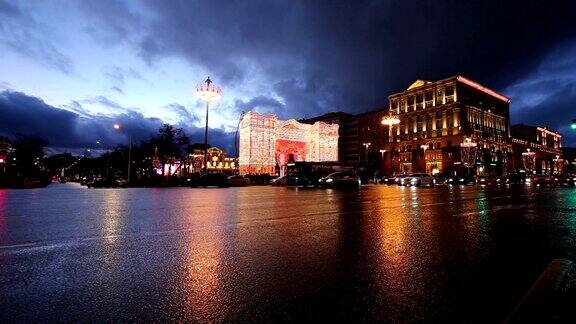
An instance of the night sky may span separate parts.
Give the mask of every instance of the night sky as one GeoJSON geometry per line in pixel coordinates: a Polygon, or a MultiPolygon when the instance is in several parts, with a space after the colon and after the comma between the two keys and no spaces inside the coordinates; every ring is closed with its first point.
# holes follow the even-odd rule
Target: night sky
{"type": "Polygon", "coordinates": [[[332,111],[361,112],[387,107],[387,95],[405,89],[416,79],[436,80],[458,74],[464,75],[510,97],[512,122],[547,126],[564,133],[564,146],[576,145],[576,136],[569,126],[571,119],[576,118],[576,1],[250,1],[18,1],[0,0],[0,135],[24,134],[45,137],[54,150],[78,150],[94,147],[97,139],[109,146],[127,142],[128,131],[136,139],[147,139],[164,121],[184,127],[194,142],[203,142],[204,107],[194,95],[194,87],[208,76],[224,90],[224,97],[212,108],[210,123],[210,143],[230,150],[240,112],[253,109],[262,112],[275,112],[281,119],[310,117],[332,111]],[[123,124],[125,132],[115,133],[111,126],[114,122],[123,124]]]}

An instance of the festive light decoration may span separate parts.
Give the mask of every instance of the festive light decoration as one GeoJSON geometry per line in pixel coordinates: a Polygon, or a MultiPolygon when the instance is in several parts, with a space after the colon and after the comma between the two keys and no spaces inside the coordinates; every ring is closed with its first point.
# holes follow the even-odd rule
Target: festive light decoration
{"type": "Polygon", "coordinates": [[[558,155],[556,155],[555,159],[553,159],[554,164],[555,162],[555,168],[554,172],[558,174],[561,173],[564,165],[564,159],[563,159],[558,155]]]}
{"type": "Polygon", "coordinates": [[[204,83],[203,83],[196,86],[196,95],[203,101],[207,103],[210,103],[220,98],[222,94],[221,88],[218,87],[213,84],[209,77],[208,78],[204,83]]]}
{"type": "Polygon", "coordinates": [[[400,123],[400,119],[396,116],[391,114],[393,113],[390,111],[388,116],[386,116],[382,119],[381,123],[384,125],[388,126],[392,126],[396,125],[400,123]]]}
{"type": "Polygon", "coordinates": [[[286,164],[297,161],[321,162],[326,161],[338,161],[338,125],[325,123],[320,121],[313,124],[304,124],[292,119],[285,121],[279,120],[277,116],[272,114],[261,114],[251,111],[244,115],[240,123],[239,132],[239,165],[241,174],[253,173],[257,174],[266,173],[270,174],[274,173],[277,165],[282,175],[286,164]]]}
{"type": "Polygon", "coordinates": [[[468,168],[469,168],[475,165],[476,159],[477,147],[477,143],[473,142],[470,138],[466,138],[464,142],[460,144],[461,162],[468,168]]]}
{"type": "Polygon", "coordinates": [[[205,83],[197,85],[196,90],[196,94],[199,98],[205,102],[206,106],[205,132],[204,151],[204,171],[207,172],[207,168],[208,142],[208,123],[209,111],[210,103],[216,100],[221,98],[222,92],[220,88],[215,86],[209,76],[205,82],[205,83]]]}
{"type": "Polygon", "coordinates": [[[531,173],[532,173],[535,167],[535,158],[536,154],[535,152],[531,152],[530,149],[527,149],[527,152],[523,152],[522,154],[522,158],[525,170],[531,173]]]}

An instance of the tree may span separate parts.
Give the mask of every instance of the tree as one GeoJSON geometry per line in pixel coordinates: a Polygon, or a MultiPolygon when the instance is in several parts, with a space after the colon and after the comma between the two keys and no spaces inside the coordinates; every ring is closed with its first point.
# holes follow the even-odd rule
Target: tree
{"type": "MultiPolygon", "coordinates": [[[[176,159],[183,162],[186,159],[187,149],[190,143],[188,138],[183,129],[174,127],[174,126],[165,123],[159,130],[157,135],[152,138],[151,141],[152,146],[156,149],[162,166],[166,164],[172,165],[176,159]]],[[[164,166],[162,169],[162,175],[164,175],[164,166]]]]}
{"type": "Polygon", "coordinates": [[[37,137],[33,137],[20,135],[16,135],[12,145],[12,151],[7,157],[6,165],[7,169],[7,175],[12,185],[18,186],[25,185],[32,182],[40,182],[43,184],[47,184],[47,175],[43,170],[42,159],[44,156],[44,148],[47,143],[44,139],[37,137]]]}

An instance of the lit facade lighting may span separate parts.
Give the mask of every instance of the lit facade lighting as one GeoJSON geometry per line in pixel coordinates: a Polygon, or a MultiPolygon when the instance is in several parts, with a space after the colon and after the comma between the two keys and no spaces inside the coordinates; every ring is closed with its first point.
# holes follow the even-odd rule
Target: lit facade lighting
{"type": "Polygon", "coordinates": [[[457,80],[474,88],[492,96],[503,101],[507,103],[510,103],[510,99],[492,90],[462,76],[457,76],[457,80]]]}
{"type": "Polygon", "coordinates": [[[250,173],[259,174],[265,173],[272,174],[279,168],[281,174],[288,163],[296,161],[306,161],[315,162],[338,161],[338,125],[325,123],[320,121],[313,124],[304,124],[292,119],[285,121],[279,120],[277,116],[272,114],[260,114],[254,111],[250,111],[243,116],[239,128],[239,165],[241,175],[250,173]]]}

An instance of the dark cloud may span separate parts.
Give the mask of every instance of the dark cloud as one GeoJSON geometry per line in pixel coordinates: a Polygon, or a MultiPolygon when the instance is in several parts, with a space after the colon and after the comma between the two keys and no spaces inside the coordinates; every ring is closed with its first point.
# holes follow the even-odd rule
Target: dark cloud
{"type": "Polygon", "coordinates": [[[129,113],[136,109],[126,107],[112,100],[105,96],[100,95],[89,99],[83,100],[84,103],[97,104],[110,108],[114,111],[117,112],[122,111],[128,113],[129,113]]]}
{"type": "Polygon", "coordinates": [[[123,90],[121,90],[123,89],[117,86],[113,86],[112,88],[111,86],[111,90],[112,90],[118,93],[123,95],[124,94],[125,94],[123,90]]]}
{"type": "Polygon", "coordinates": [[[192,113],[185,107],[179,104],[175,103],[165,106],[165,109],[167,109],[176,113],[180,120],[181,124],[185,125],[189,125],[196,124],[200,122],[200,119],[196,114],[192,113]]]}
{"type": "Polygon", "coordinates": [[[242,111],[246,112],[252,110],[256,110],[260,112],[277,112],[283,109],[284,105],[276,99],[264,96],[257,96],[248,101],[243,101],[239,99],[236,100],[235,105],[238,111],[242,111]]]}
{"type": "Polygon", "coordinates": [[[558,87],[556,91],[552,93],[542,101],[531,107],[527,107],[517,114],[513,121],[532,125],[543,126],[559,131],[563,136],[563,144],[574,145],[576,142],[576,132],[570,126],[572,118],[576,118],[576,111],[574,104],[576,101],[576,82],[558,87]]]}
{"type": "Polygon", "coordinates": [[[0,14],[6,16],[17,16],[21,15],[21,13],[19,9],[14,5],[4,0],[0,0],[0,14]]]}
{"type": "Polygon", "coordinates": [[[203,65],[223,87],[236,87],[254,76],[259,82],[271,84],[284,103],[276,108],[291,117],[309,116],[336,110],[360,112],[386,105],[388,94],[404,89],[415,79],[437,79],[456,74],[464,74],[496,89],[501,90],[525,77],[555,45],[568,41],[574,35],[576,23],[573,17],[576,1],[546,3],[533,0],[521,1],[295,1],[214,1],[146,1],[143,10],[154,19],[143,19],[144,15],[120,2],[90,2],[92,20],[106,25],[105,30],[131,43],[149,64],[170,57],[183,57],[193,65],[203,65]],[[96,10],[91,6],[104,6],[96,10]]]}
{"type": "MultiPolygon", "coordinates": [[[[51,147],[62,149],[69,149],[102,148],[96,145],[96,141],[100,141],[104,147],[112,147],[118,145],[125,145],[128,141],[128,134],[136,144],[142,140],[146,140],[156,133],[164,122],[157,118],[148,118],[137,112],[129,111],[111,115],[93,114],[84,109],[80,103],[74,102],[64,107],[68,110],[57,108],[47,104],[40,99],[20,92],[2,91],[0,97],[0,135],[11,137],[17,134],[42,137],[48,141],[51,147]],[[112,125],[116,123],[121,125],[121,131],[115,131],[112,125]]],[[[210,129],[210,143],[224,148],[229,152],[233,152],[233,133],[228,133],[220,129],[210,129]]],[[[200,143],[204,141],[204,128],[193,127],[190,123],[178,125],[183,127],[193,143],[200,143]]],[[[185,108],[177,105],[171,105],[170,107],[184,114],[185,108]]],[[[189,114],[187,118],[193,120],[198,120],[193,114],[189,114]]]]}
{"type": "Polygon", "coordinates": [[[140,14],[130,7],[126,1],[112,0],[107,0],[103,1],[81,1],[77,4],[87,13],[86,17],[87,25],[83,30],[99,41],[108,44],[117,44],[134,36],[144,30],[144,25],[143,18],[140,14]]]}
{"type": "Polygon", "coordinates": [[[523,123],[547,127],[561,132],[564,136],[563,141],[564,145],[572,145],[576,144],[576,138],[574,130],[570,128],[571,120],[576,117],[576,108],[574,104],[576,100],[576,44],[558,46],[553,49],[532,72],[521,80],[508,87],[505,91],[512,98],[511,115],[512,123],[523,123]]]}

